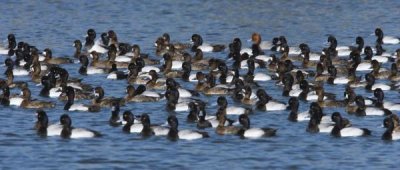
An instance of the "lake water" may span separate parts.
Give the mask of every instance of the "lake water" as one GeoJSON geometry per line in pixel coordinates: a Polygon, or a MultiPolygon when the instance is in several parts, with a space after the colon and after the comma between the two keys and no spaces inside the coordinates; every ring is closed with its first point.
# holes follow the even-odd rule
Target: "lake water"
{"type": "MultiPolygon", "coordinates": [[[[376,37],[371,35],[376,27],[381,27],[386,35],[400,35],[400,1],[259,1],[141,1],[27,1],[2,1],[0,7],[0,37],[3,42],[8,33],[14,33],[18,41],[25,41],[41,49],[49,47],[55,56],[71,56],[74,51],[72,44],[75,39],[83,40],[88,28],[94,28],[98,34],[113,29],[117,34],[120,42],[127,42],[140,45],[144,53],[155,55],[154,41],[165,32],[170,33],[172,41],[187,42],[193,33],[201,34],[206,42],[228,44],[236,37],[241,38],[245,47],[251,45],[247,40],[253,32],[260,32],[264,40],[269,40],[276,36],[285,35],[291,46],[308,43],[313,51],[321,51],[329,34],[335,35],[340,45],[351,45],[357,36],[363,36],[367,45],[373,45],[376,37]]],[[[218,136],[209,128],[210,138],[202,140],[172,142],[163,137],[153,137],[145,140],[134,134],[123,134],[120,127],[116,128],[110,127],[107,122],[110,115],[110,109],[104,109],[99,113],[69,112],[74,126],[90,128],[101,132],[104,136],[100,138],[71,140],[65,140],[58,137],[40,138],[32,128],[35,120],[34,110],[11,107],[0,107],[0,160],[2,169],[87,169],[91,168],[108,169],[173,169],[349,169],[394,169],[399,166],[397,162],[399,142],[383,142],[380,138],[384,130],[381,126],[383,117],[357,117],[349,115],[341,108],[324,110],[328,113],[339,111],[353,122],[353,126],[370,128],[373,136],[356,138],[334,138],[326,134],[310,134],[305,131],[307,123],[292,123],[287,120],[288,111],[270,112],[255,111],[250,117],[253,127],[274,127],[279,129],[276,137],[253,140],[244,140],[234,136],[218,136]]],[[[131,103],[121,108],[122,111],[131,110],[136,114],[149,113],[153,123],[164,123],[169,114],[165,109],[165,100],[154,103],[131,103]]],[[[123,96],[126,85],[125,81],[111,81],[105,79],[106,75],[84,76],[84,81],[96,86],[100,85],[106,90],[106,96],[123,96]]],[[[280,101],[287,102],[288,98],[281,96],[281,88],[270,81],[261,84],[271,96],[280,101]]],[[[57,104],[55,108],[46,110],[52,123],[56,121],[63,112],[63,102],[51,98],[57,104]]],[[[187,113],[177,113],[181,129],[194,129],[195,125],[184,122],[187,113]]],[[[202,96],[203,101],[208,101],[208,113],[216,113],[215,97],[202,96]]],[[[338,99],[342,99],[344,86],[326,86],[326,91],[336,93],[338,99]]],[[[71,77],[83,77],[78,74],[78,64],[62,66],[69,70],[71,77]]],[[[384,93],[388,101],[400,102],[397,90],[384,93]]],[[[33,98],[44,99],[38,96],[41,88],[30,82],[33,98]]],[[[207,53],[206,57],[226,58],[227,51],[219,53],[207,53]]],[[[357,88],[356,93],[371,97],[373,94],[357,88]]],[[[384,47],[391,52],[400,47],[398,44],[384,47]]],[[[300,110],[305,111],[310,104],[302,101],[300,110]]],[[[15,80],[30,80],[26,77],[19,77],[15,80]]],[[[185,87],[193,88],[193,84],[184,84],[185,87]]],[[[4,72],[5,67],[0,67],[0,72],[4,72]]],[[[235,103],[228,97],[230,105],[235,103]]],[[[20,93],[16,89],[11,93],[20,93]]]]}

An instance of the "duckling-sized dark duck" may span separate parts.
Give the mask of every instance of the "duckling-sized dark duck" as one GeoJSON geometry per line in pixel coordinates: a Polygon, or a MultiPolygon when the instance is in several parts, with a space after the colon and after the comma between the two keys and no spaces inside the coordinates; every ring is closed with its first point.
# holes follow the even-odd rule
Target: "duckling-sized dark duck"
{"type": "Polygon", "coordinates": [[[53,58],[51,49],[47,48],[46,48],[43,53],[45,58],[43,62],[50,64],[66,64],[73,63],[73,60],[69,58],[65,57],[54,57],[53,58]]]}
{"type": "Polygon", "coordinates": [[[50,108],[55,107],[55,103],[46,101],[32,100],[31,97],[31,90],[30,92],[29,88],[26,87],[22,89],[22,96],[23,100],[20,106],[20,107],[34,109],[50,108]]]}

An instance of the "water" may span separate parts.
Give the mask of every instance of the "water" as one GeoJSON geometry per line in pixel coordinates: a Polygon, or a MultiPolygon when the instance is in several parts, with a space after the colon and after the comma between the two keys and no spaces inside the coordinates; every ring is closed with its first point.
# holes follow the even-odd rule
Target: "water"
{"type": "MultiPolygon", "coordinates": [[[[29,42],[40,49],[51,47],[54,56],[69,56],[73,54],[72,42],[76,39],[84,40],[84,36],[88,28],[94,28],[98,33],[112,29],[116,32],[120,41],[140,45],[143,52],[155,55],[153,44],[156,38],[166,31],[170,34],[172,41],[187,42],[193,33],[199,33],[206,42],[227,44],[237,37],[241,38],[245,46],[251,46],[246,41],[253,32],[260,32],[264,40],[268,40],[275,36],[285,35],[292,46],[305,42],[309,44],[313,51],[321,50],[328,34],[335,35],[340,45],[351,45],[357,36],[363,36],[367,45],[373,45],[375,37],[370,35],[376,27],[382,27],[386,35],[400,35],[399,31],[400,1],[365,1],[253,1],[210,1],[200,2],[178,1],[169,2],[161,1],[7,1],[1,2],[0,31],[0,38],[5,39],[8,33],[14,33],[19,41],[29,42]]],[[[277,137],[252,140],[242,140],[235,136],[219,136],[208,128],[211,138],[202,140],[172,142],[162,137],[142,139],[138,135],[121,133],[121,128],[111,128],[107,122],[110,115],[110,109],[104,109],[99,113],[69,112],[74,126],[90,128],[101,132],[104,136],[100,138],[71,140],[64,140],[57,137],[39,138],[32,128],[35,120],[34,110],[6,107],[1,107],[0,116],[0,160],[2,169],[24,169],[28,168],[41,169],[82,169],[95,168],[108,169],[115,168],[159,169],[163,168],[196,169],[321,169],[355,168],[360,169],[393,169],[397,167],[395,160],[399,155],[396,148],[400,146],[398,142],[382,142],[380,137],[384,130],[380,127],[383,117],[371,117],[359,118],[346,114],[342,108],[325,109],[326,112],[339,111],[353,122],[353,126],[370,128],[373,132],[371,137],[337,139],[325,134],[310,134],[305,131],[306,123],[291,123],[286,120],[288,112],[256,112],[250,116],[253,127],[274,127],[279,129],[277,137]]],[[[145,110],[149,113],[153,123],[164,123],[169,113],[165,111],[165,100],[156,103],[130,104],[121,108],[139,114],[145,110]]],[[[106,96],[123,96],[126,85],[124,81],[113,81],[105,80],[106,74],[84,77],[84,82],[88,82],[95,86],[102,85],[106,92],[106,96]]],[[[274,86],[272,82],[260,83],[277,100],[286,102],[288,98],[282,97],[280,87],[274,86]]],[[[63,112],[63,102],[51,99],[57,104],[56,108],[47,110],[51,122],[55,122],[63,112]]],[[[194,129],[195,125],[185,123],[186,112],[177,114],[182,129],[194,129]]],[[[333,92],[341,99],[344,87],[326,85],[326,91],[333,92]]],[[[208,113],[215,113],[215,97],[203,96],[202,99],[209,102],[208,113]]],[[[71,77],[80,77],[77,64],[62,66],[70,70],[71,77]]],[[[386,100],[400,102],[397,91],[386,92],[386,100]]],[[[41,88],[29,83],[34,98],[44,100],[37,95],[41,88]]],[[[207,54],[206,57],[226,58],[227,52],[207,54]]],[[[362,89],[356,89],[356,93],[368,96],[373,95],[362,89]]],[[[300,110],[306,110],[310,104],[302,101],[300,110]]],[[[385,46],[391,53],[400,46],[385,46]]],[[[25,77],[19,77],[15,80],[29,80],[25,77]]],[[[193,88],[193,84],[184,84],[185,87],[193,88]]],[[[0,67],[0,72],[4,72],[4,67],[0,67]]],[[[16,89],[11,93],[20,93],[16,89]]],[[[231,106],[234,101],[228,100],[231,106]]]]}

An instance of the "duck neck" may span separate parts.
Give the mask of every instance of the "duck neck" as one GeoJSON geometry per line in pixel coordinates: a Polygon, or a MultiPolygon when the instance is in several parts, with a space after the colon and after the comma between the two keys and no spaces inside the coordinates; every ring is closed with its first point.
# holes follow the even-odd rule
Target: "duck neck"
{"type": "Polygon", "coordinates": [[[61,137],[66,138],[70,138],[70,137],[72,133],[72,127],[67,125],[64,125],[62,130],[61,133],[61,137]]]}

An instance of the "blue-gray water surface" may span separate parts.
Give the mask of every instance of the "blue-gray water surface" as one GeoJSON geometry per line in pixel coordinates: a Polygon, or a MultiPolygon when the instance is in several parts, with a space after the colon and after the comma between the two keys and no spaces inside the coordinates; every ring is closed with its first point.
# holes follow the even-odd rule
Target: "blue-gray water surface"
{"type": "MultiPolygon", "coordinates": [[[[248,40],[253,32],[260,32],[264,40],[269,40],[276,36],[285,35],[292,47],[302,43],[308,43],[313,51],[321,51],[329,34],[335,35],[340,45],[351,45],[357,36],[364,37],[367,45],[374,45],[375,37],[371,35],[376,27],[381,27],[387,35],[400,35],[400,1],[375,1],[371,0],[355,1],[215,1],[103,1],[30,1],[0,1],[0,37],[3,43],[8,33],[14,33],[18,41],[26,41],[40,49],[51,48],[54,56],[71,56],[74,51],[72,44],[75,39],[83,40],[88,28],[93,28],[99,33],[112,29],[116,32],[120,41],[140,45],[143,52],[155,56],[154,40],[165,32],[169,33],[173,42],[188,42],[193,33],[201,34],[206,42],[228,44],[236,37],[241,38],[244,46],[251,46],[248,40]]],[[[110,115],[110,109],[104,108],[100,113],[69,112],[74,126],[95,129],[103,134],[101,138],[67,140],[56,137],[40,138],[33,129],[35,119],[34,110],[0,106],[0,160],[2,169],[87,169],[92,168],[109,169],[113,168],[162,169],[166,168],[191,169],[343,169],[394,169],[399,166],[397,162],[399,142],[383,142],[380,137],[384,130],[381,126],[383,117],[357,117],[347,114],[342,108],[324,109],[328,113],[339,111],[353,122],[354,126],[370,128],[373,136],[356,138],[334,138],[327,134],[310,134],[305,131],[307,123],[292,123],[287,120],[288,111],[268,112],[255,111],[250,117],[253,127],[271,127],[278,128],[277,137],[252,140],[244,140],[234,136],[217,136],[211,128],[207,130],[210,134],[210,138],[201,140],[172,142],[163,137],[152,137],[144,140],[136,134],[123,134],[120,128],[110,127],[107,121],[110,115]]],[[[106,75],[81,76],[78,72],[78,64],[62,65],[69,70],[71,77],[84,78],[84,82],[103,87],[107,96],[123,97],[127,82],[106,80],[106,75]]],[[[169,114],[165,109],[165,100],[154,103],[131,103],[121,108],[122,111],[131,110],[136,114],[149,113],[153,123],[164,123],[169,114]]],[[[30,82],[29,85],[34,98],[56,102],[56,108],[46,110],[51,122],[56,122],[63,111],[64,102],[53,99],[47,99],[37,96],[41,87],[30,82]]],[[[279,101],[287,102],[288,98],[281,96],[281,87],[275,86],[273,80],[260,84],[268,93],[279,101]]],[[[214,114],[216,110],[216,96],[201,96],[203,100],[208,102],[208,112],[214,114]]],[[[181,129],[195,129],[195,125],[184,122],[187,113],[177,113],[181,129]]],[[[338,99],[342,99],[344,87],[325,85],[326,91],[335,93],[338,99]]],[[[387,100],[400,102],[397,90],[385,93],[387,100]]],[[[227,51],[219,53],[207,53],[206,57],[226,58],[227,51]]],[[[365,96],[373,95],[359,87],[356,92],[365,96]]],[[[304,111],[309,107],[309,102],[302,102],[299,110],[304,111]]],[[[393,52],[400,45],[384,46],[389,52],[393,52]]],[[[16,77],[16,80],[29,80],[29,77],[16,77]]],[[[241,105],[228,98],[230,105],[241,105]]],[[[185,87],[194,88],[193,84],[182,83],[185,87]]],[[[4,73],[4,67],[0,67],[0,72],[4,73]]],[[[11,93],[20,93],[17,89],[11,93]]]]}

